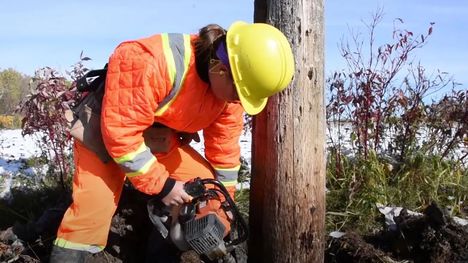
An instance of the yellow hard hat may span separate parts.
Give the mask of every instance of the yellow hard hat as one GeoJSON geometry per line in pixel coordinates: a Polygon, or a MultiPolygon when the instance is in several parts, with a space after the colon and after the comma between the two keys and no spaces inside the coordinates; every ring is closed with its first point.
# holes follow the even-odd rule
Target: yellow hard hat
{"type": "Polygon", "coordinates": [[[258,114],[266,105],[268,97],[281,91],[288,86],[292,79],[294,72],[294,60],[290,45],[283,33],[276,28],[268,24],[260,23],[249,24],[241,21],[236,21],[228,29],[226,37],[227,51],[229,58],[229,62],[237,92],[244,109],[248,114],[253,115],[258,114]]]}

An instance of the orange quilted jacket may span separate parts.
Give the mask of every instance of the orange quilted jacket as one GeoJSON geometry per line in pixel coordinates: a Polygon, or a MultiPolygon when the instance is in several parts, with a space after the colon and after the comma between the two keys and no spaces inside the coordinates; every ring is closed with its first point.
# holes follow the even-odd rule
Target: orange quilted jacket
{"type": "Polygon", "coordinates": [[[104,142],[109,153],[120,166],[137,189],[148,194],[157,194],[162,191],[169,175],[164,167],[145,145],[142,133],[156,121],[180,132],[195,132],[203,130],[205,145],[205,156],[220,177],[219,179],[227,185],[235,183],[239,166],[240,151],[239,140],[243,124],[242,118],[243,110],[240,104],[224,102],[216,98],[211,91],[208,84],[201,80],[196,72],[193,40],[198,36],[177,34],[159,34],[146,38],[122,43],[115,50],[109,59],[105,95],[103,99],[101,124],[104,142]]]}

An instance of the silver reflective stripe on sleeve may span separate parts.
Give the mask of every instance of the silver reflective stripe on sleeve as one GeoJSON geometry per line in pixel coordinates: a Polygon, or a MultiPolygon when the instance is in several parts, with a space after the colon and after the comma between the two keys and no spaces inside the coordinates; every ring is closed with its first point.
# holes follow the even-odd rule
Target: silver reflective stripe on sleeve
{"type": "Polygon", "coordinates": [[[143,143],[142,143],[140,147],[135,151],[124,156],[114,159],[124,171],[127,177],[138,176],[136,175],[144,174],[156,160],[155,156],[151,152],[149,148],[143,143]]]}

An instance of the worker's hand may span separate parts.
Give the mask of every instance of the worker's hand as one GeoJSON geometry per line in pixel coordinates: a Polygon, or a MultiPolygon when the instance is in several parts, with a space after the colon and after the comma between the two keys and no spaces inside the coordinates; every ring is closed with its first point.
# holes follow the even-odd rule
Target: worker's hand
{"type": "Polygon", "coordinates": [[[167,206],[176,206],[181,205],[192,200],[191,196],[185,192],[184,187],[184,182],[178,181],[176,181],[174,186],[170,192],[162,199],[162,202],[167,206]]]}
{"type": "Polygon", "coordinates": [[[178,133],[179,138],[181,146],[182,145],[186,145],[190,143],[193,139],[196,142],[200,142],[200,138],[198,134],[198,133],[194,132],[196,133],[178,133]]]}

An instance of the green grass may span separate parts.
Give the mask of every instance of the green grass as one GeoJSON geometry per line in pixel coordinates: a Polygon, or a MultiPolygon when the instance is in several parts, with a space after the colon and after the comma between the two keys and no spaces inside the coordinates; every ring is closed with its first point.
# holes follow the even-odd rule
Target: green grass
{"type": "MultiPolygon", "coordinates": [[[[341,156],[339,160],[333,154],[328,158],[327,169],[327,203],[326,224],[328,232],[338,230],[345,231],[351,229],[363,233],[377,230],[382,226],[378,218],[381,217],[376,205],[400,206],[415,211],[420,211],[433,201],[445,209],[452,215],[464,217],[462,207],[467,204],[468,196],[468,170],[460,165],[446,161],[441,161],[439,157],[418,155],[409,158],[400,163],[392,162],[371,152],[367,159],[361,158],[348,158],[341,156]]],[[[23,223],[36,219],[47,208],[55,205],[70,190],[61,188],[58,176],[54,175],[50,169],[43,175],[17,175],[15,186],[11,190],[12,199],[6,200],[0,200],[0,229],[18,221],[23,223]]],[[[247,222],[249,218],[249,189],[241,189],[236,192],[236,202],[241,213],[247,222]]],[[[38,158],[25,161],[27,167],[36,167],[44,164],[44,159],[38,158]]],[[[248,169],[244,167],[242,177],[242,181],[246,182],[251,178],[248,169]]],[[[72,184],[68,180],[67,185],[72,184]]]]}
{"type": "Polygon", "coordinates": [[[238,207],[239,211],[244,219],[248,222],[249,216],[249,201],[250,189],[242,189],[235,192],[235,199],[237,207],[238,207]]]}
{"type": "MultiPolygon", "coordinates": [[[[47,162],[41,157],[35,157],[25,161],[24,166],[20,169],[18,174],[13,175],[13,181],[10,190],[10,195],[4,199],[0,199],[0,229],[4,229],[16,223],[27,223],[36,220],[48,208],[53,207],[64,201],[64,198],[69,198],[70,194],[70,188],[63,188],[61,184],[58,176],[51,172],[54,169],[49,166],[48,170],[41,169],[47,162]],[[36,168],[37,174],[24,173],[29,168],[36,168]]],[[[67,186],[71,186],[71,178],[66,182],[67,186]]],[[[1,176],[6,178],[6,174],[1,176]]]]}
{"type": "Polygon", "coordinates": [[[367,159],[360,158],[352,159],[341,156],[339,161],[335,156],[331,155],[328,161],[327,176],[327,231],[354,229],[359,232],[368,233],[382,226],[377,219],[381,216],[376,207],[377,203],[389,206],[400,206],[415,211],[420,211],[432,202],[436,202],[441,207],[447,209],[452,216],[463,216],[460,210],[462,205],[466,202],[468,194],[468,178],[467,169],[458,164],[442,161],[436,156],[430,156],[416,155],[399,164],[391,162],[374,154],[370,154],[367,159]]]}

